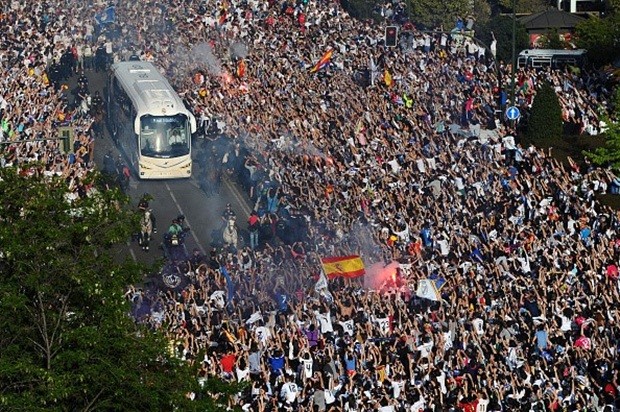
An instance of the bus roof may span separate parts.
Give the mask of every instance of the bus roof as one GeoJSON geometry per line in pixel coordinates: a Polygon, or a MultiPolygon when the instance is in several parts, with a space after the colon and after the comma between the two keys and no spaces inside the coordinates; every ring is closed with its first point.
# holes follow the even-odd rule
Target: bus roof
{"type": "Polygon", "coordinates": [[[191,113],[187,110],[183,102],[175,91],[166,79],[152,63],[143,61],[128,61],[114,64],[111,68],[113,74],[121,85],[133,103],[137,111],[137,117],[139,118],[144,115],[157,115],[155,116],[182,114],[192,117],[191,113]]]}
{"type": "Polygon", "coordinates": [[[520,52],[519,55],[520,57],[527,56],[539,57],[559,55],[568,56],[580,56],[586,54],[587,51],[584,49],[566,50],[556,49],[527,49],[520,52]]]}

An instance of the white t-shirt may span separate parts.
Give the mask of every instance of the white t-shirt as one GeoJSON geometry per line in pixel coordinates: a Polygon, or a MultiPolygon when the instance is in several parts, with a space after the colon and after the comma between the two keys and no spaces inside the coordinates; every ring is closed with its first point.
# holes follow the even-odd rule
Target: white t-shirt
{"type": "Polygon", "coordinates": [[[325,313],[321,313],[317,311],[314,312],[315,316],[316,317],[320,324],[322,334],[328,333],[332,333],[333,331],[333,327],[330,312],[325,313]]]}
{"type": "Polygon", "coordinates": [[[559,318],[560,316],[561,324],[560,329],[562,332],[566,332],[571,330],[571,325],[572,323],[570,319],[562,314],[558,314],[559,318]]]}
{"type": "Polygon", "coordinates": [[[428,357],[434,345],[432,340],[429,341],[417,347],[417,350],[420,351],[420,357],[423,358],[428,357]]]}
{"type": "Polygon", "coordinates": [[[425,402],[423,398],[419,400],[411,406],[411,410],[412,412],[416,412],[423,411],[425,407],[425,402]]]}
{"type": "Polygon", "coordinates": [[[310,359],[300,358],[300,364],[302,365],[303,369],[304,376],[307,378],[311,378],[313,373],[313,360],[310,356],[310,359]]]}
{"type": "Polygon", "coordinates": [[[474,328],[474,329],[478,335],[483,335],[484,333],[484,327],[483,329],[484,322],[482,319],[478,318],[477,318],[472,321],[472,324],[474,328]]]}
{"type": "Polygon", "coordinates": [[[401,167],[396,159],[390,160],[392,161],[387,162],[390,166],[392,170],[392,173],[397,174],[399,174],[401,167]]]}
{"type": "Polygon", "coordinates": [[[393,397],[397,399],[400,395],[403,389],[404,389],[405,383],[404,381],[393,381],[392,384],[393,397]]]}
{"type": "Polygon", "coordinates": [[[281,396],[285,401],[289,403],[293,403],[296,399],[298,392],[298,387],[296,383],[294,382],[286,382],[282,387],[281,392],[281,396]]]}
{"type": "Polygon", "coordinates": [[[262,343],[264,344],[268,341],[271,336],[271,334],[268,328],[264,326],[260,326],[255,329],[255,332],[258,340],[262,343]]]}
{"type": "Polygon", "coordinates": [[[344,332],[349,334],[349,336],[353,336],[355,328],[354,320],[350,319],[346,321],[340,321],[339,323],[343,329],[344,332]]]}
{"type": "Polygon", "coordinates": [[[328,406],[329,405],[335,402],[336,399],[332,391],[327,389],[324,390],[325,396],[325,402],[328,406]]]}
{"type": "Polygon", "coordinates": [[[454,178],[454,182],[457,189],[458,190],[464,190],[465,188],[462,178],[457,176],[457,177],[454,178]]]}
{"type": "Polygon", "coordinates": [[[426,167],[425,160],[423,159],[417,159],[416,162],[417,167],[419,172],[424,173],[426,172],[426,167]]]}
{"type": "Polygon", "coordinates": [[[446,256],[449,254],[450,250],[449,246],[449,242],[445,239],[441,239],[437,241],[437,243],[439,246],[441,255],[446,256]]]}
{"type": "Polygon", "coordinates": [[[236,370],[237,381],[240,382],[244,380],[246,380],[249,375],[249,368],[246,367],[246,368],[242,370],[237,367],[236,370]]]}
{"type": "Polygon", "coordinates": [[[390,331],[390,324],[389,317],[384,317],[386,318],[375,318],[374,321],[378,326],[382,333],[388,334],[390,331]]]}

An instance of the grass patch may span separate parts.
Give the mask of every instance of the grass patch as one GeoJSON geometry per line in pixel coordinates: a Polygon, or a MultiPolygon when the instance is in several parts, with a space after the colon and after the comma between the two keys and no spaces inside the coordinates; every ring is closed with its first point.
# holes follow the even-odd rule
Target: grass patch
{"type": "Polygon", "coordinates": [[[620,195],[614,194],[597,194],[595,197],[600,203],[613,209],[614,210],[620,210],[620,195]]]}
{"type": "MultiPolygon", "coordinates": [[[[605,144],[605,137],[601,135],[596,136],[582,135],[570,135],[542,140],[536,142],[536,146],[547,150],[552,147],[551,153],[553,157],[567,166],[569,166],[568,157],[572,158],[575,162],[581,166],[585,164],[583,151],[590,151],[602,146],[605,144]]],[[[525,146],[532,144],[532,142],[525,139],[524,142],[525,146]]]]}

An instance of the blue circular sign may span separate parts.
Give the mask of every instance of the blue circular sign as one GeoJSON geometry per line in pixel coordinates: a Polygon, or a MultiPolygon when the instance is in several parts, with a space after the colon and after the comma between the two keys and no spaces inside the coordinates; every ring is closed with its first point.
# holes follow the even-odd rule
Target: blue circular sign
{"type": "Polygon", "coordinates": [[[520,117],[520,113],[519,109],[515,106],[511,106],[507,108],[505,114],[506,114],[506,118],[510,120],[516,120],[520,117]]]}

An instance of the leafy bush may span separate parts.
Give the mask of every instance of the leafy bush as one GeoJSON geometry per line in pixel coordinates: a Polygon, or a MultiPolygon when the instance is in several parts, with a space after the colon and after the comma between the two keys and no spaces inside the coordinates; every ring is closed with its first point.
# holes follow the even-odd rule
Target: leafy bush
{"type": "Polygon", "coordinates": [[[554,90],[549,84],[545,83],[540,88],[536,94],[531,108],[527,131],[527,134],[530,140],[535,143],[539,141],[556,138],[562,135],[563,131],[562,115],[558,97],[554,90]]]}

